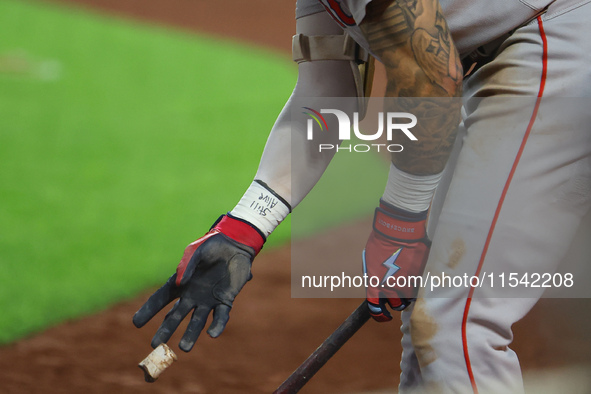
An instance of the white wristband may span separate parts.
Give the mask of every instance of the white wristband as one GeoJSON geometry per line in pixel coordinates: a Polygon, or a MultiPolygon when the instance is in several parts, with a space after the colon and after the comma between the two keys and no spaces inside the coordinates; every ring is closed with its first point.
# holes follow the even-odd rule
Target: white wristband
{"type": "Polygon", "coordinates": [[[233,216],[247,221],[257,227],[266,237],[271,234],[278,225],[287,217],[290,212],[290,208],[286,201],[269,188],[264,183],[254,180],[241,199],[236,206],[230,213],[233,216]]]}
{"type": "Polygon", "coordinates": [[[409,174],[400,170],[391,164],[386,188],[382,198],[384,201],[398,208],[404,209],[409,212],[418,213],[428,210],[436,188],[442,177],[442,173],[431,175],[421,176],[409,174]]]}

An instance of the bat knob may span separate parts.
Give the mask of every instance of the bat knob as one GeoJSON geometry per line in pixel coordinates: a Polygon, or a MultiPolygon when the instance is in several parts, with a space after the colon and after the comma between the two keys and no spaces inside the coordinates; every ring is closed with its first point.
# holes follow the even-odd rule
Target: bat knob
{"type": "Polygon", "coordinates": [[[150,383],[155,382],[162,372],[179,358],[175,354],[164,342],[157,347],[142,361],[138,365],[144,372],[145,381],[150,383]]]}

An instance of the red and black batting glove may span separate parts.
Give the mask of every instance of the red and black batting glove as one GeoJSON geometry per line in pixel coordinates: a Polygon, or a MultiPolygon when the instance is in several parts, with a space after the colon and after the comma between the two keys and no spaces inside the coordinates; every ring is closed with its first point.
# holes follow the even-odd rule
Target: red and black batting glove
{"type": "Polygon", "coordinates": [[[192,316],[178,347],[186,353],[191,350],[204,327],[209,314],[213,311],[213,321],[206,332],[212,337],[218,337],[223,331],[229,319],[229,314],[236,296],[247,282],[252,278],[251,269],[252,261],[261,249],[265,241],[265,237],[251,223],[223,214],[205,235],[189,245],[186,249],[176,271],[161,288],[157,290],[135,314],[133,318],[134,325],[139,328],[143,326],[168,304],[177,299],[178,300],[167,314],[152,340],[151,345],[155,348],[160,344],[168,341],[183,319],[193,310],[192,316]]]}
{"type": "Polygon", "coordinates": [[[386,307],[386,302],[393,310],[401,311],[410,305],[416,298],[421,279],[427,260],[431,243],[426,234],[426,225],[427,211],[418,214],[406,212],[380,200],[380,206],[376,208],[372,230],[363,253],[363,269],[367,279],[366,295],[371,316],[378,322],[391,321],[392,317],[386,307]]]}

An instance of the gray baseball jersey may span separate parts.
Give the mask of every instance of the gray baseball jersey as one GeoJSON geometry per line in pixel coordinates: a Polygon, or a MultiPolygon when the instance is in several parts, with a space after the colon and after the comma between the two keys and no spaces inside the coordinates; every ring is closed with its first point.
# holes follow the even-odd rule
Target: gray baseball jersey
{"type": "MultiPolygon", "coordinates": [[[[545,289],[526,283],[545,273],[552,273],[568,249],[580,223],[591,205],[591,88],[591,5],[589,1],[565,0],[504,1],[440,0],[441,5],[460,54],[467,55],[484,45],[497,40],[488,62],[467,77],[464,83],[464,111],[461,134],[432,207],[431,231],[433,243],[426,270],[431,275],[465,275],[497,278],[496,286],[477,287],[453,286],[423,289],[417,302],[402,314],[403,348],[400,393],[428,387],[439,392],[522,393],[523,388],[517,355],[509,348],[512,338],[511,326],[530,310],[545,289]],[[497,282],[502,274],[514,274],[526,280],[516,287],[530,287],[526,297],[516,291],[514,298],[506,299],[509,284],[497,282]]],[[[327,12],[364,47],[368,45],[357,26],[364,19],[367,0],[297,0],[296,16],[301,17],[319,12],[327,12]]]]}
{"type": "MultiPolygon", "coordinates": [[[[441,6],[458,50],[463,55],[467,54],[481,46],[500,37],[535,18],[539,14],[547,12],[549,16],[555,16],[570,10],[588,2],[584,0],[511,0],[507,1],[465,0],[440,0],[441,6]]],[[[296,4],[296,18],[324,11],[329,12],[338,23],[363,45],[365,41],[357,26],[365,16],[365,6],[372,0],[298,0],[296,4]]]]}

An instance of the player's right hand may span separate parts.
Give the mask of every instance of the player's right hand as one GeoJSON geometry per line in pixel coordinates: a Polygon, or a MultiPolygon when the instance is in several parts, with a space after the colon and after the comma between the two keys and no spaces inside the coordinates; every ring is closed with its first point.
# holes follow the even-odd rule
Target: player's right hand
{"type": "Polygon", "coordinates": [[[152,340],[151,345],[155,348],[160,344],[168,341],[183,319],[193,310],[191,319],[178,347],[186,353],[191,350],[204,327],[209,314],[213,311],[213,320],[207,332],[212,337],[218,337],[223,331],[229,319],[229,314],[235,298],[246,282],[251,279],[251,264],[266,240],[255,227],[243,221],[224,214],[212,227],[209,232],[187,247],[176,271],[160,289],[156,291],[136,313],[133,318],[134,325],[139,328],[143,326],[168,304],[179,298],[167,315],[152,340]]]}
{"type": "Polygon", "coordinates": [[[375,212],[373,228],[363,252],[363,263],[364,273],[368,278],[368,285],[366,293],[370,314],[375,321],[382,322],[389,321],[393,319],[386,307],[387,303],[393,310],[400,311],[408,307],[415,298],[418,291],[416,280],[422,276],[427,260],[431,242],[427,237],[425,228],[427,213],[414,214],[402,211],[382,201],[375,212]]]}

